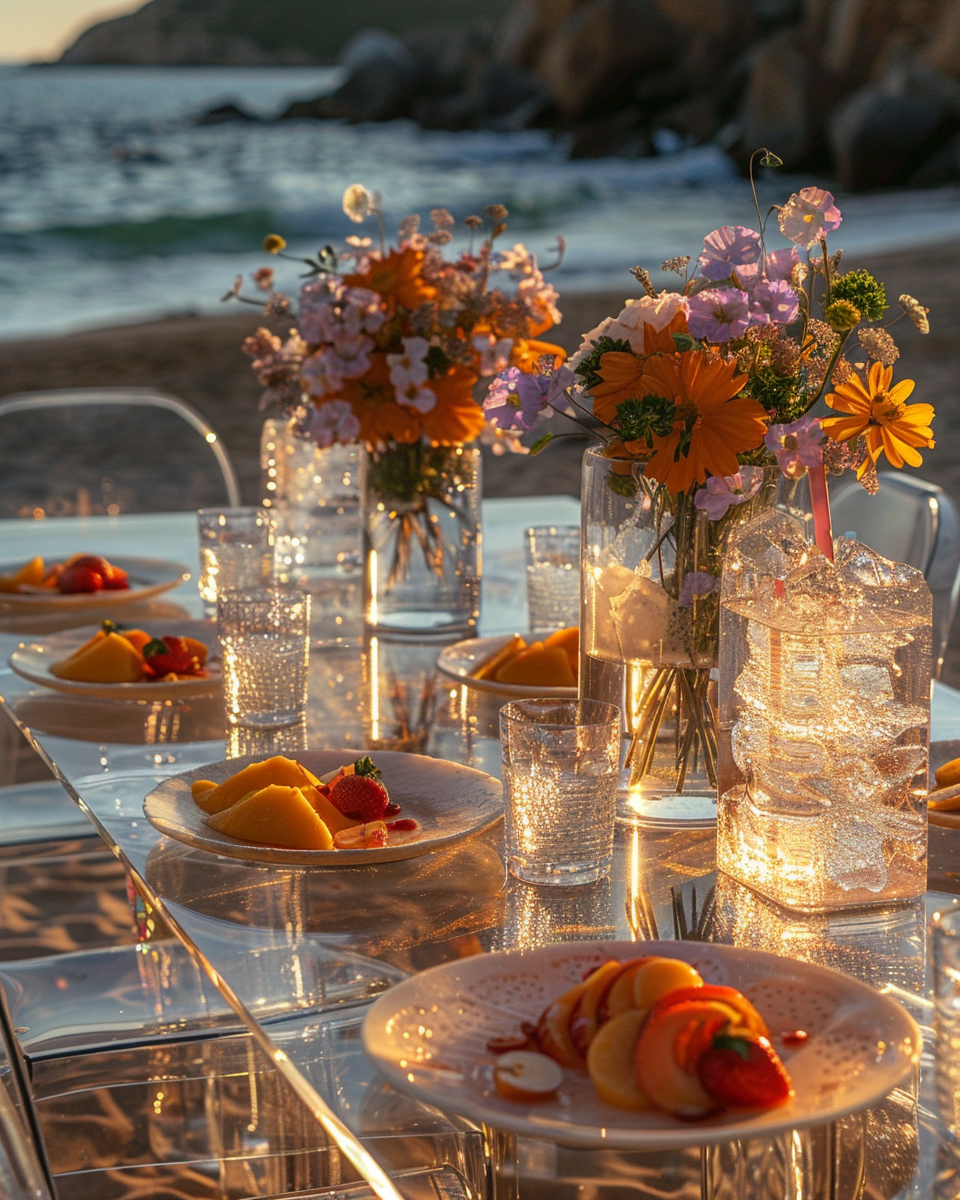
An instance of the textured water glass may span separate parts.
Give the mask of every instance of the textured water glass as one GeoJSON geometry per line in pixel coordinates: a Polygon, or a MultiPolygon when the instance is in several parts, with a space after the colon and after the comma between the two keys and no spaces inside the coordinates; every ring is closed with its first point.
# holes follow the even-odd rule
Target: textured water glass
{"type": "Polygon", "coordinates": [[[304,593],[263,589],[252,591],[233,591],[221,594],[218,604],[219,637],[222,651],[225,709],[229,724],[262,729],[272,729],[299,724],[305,716],[310,638],[310,596],[304,593]]]}
{"type": "Polygon", "coordinates": [[[609,874],[612,857],[620,748],[620,710],[613,705],[591,700],[534,699],[513,702],[500,710],[500,730],[505,802],[505,838],[508,868],[517,878],[533,884],[578,885],[602,879],[609,874]]]}
{"type": "Polygon", "coordinates": [[[579,623],[580,586],[580,526],[543,526],[526,529],[526,580],[529,631],[536,636],[543,636],[579,623]]]}
{"type": "Polygon", "coordinates": [[[275,517],[263,507],[200,509],[198,513],[198,528],[201,567],[198,588],[207,618],[216,618],[218,597],[221,592],[256,589],[269,585],[273,576],[275,517]]]}
{"type": "Polygon", "coordinates": [[[956,1138],[960,1135],[960,908],[955,903],[934,913],[930,924],[933,956],[934,1022],[936,1057],[936,1086],[937,1106],[942,1120],[956,1138]]]}

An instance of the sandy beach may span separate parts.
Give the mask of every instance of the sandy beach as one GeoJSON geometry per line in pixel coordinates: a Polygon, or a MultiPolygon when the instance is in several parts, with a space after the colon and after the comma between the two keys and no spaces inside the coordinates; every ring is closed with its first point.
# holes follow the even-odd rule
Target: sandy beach
{"type": "MultiPolygon", "coordinates": [[[[258,410],[259,388],[239,343],[259,322],[256,310],[232,309],[217,317],[184,317],[54,337],[0,342],[0,394],[53,388],[131,385],[156,388],[187,400],[208,419],[225,443],[240,476],[245,501],[260,502],[259,431],[264,415],[258,410]]],[[[915,398],[935,405],[938,447],[927,455],[920,474],[942,486],[960,504],[960,396],[957,383],[960,372],[960,242],[894,253],[862,263],[844,261],[844,267],[866,265],[885,283],[895,316],[897,296],[908,291],[931,309],[931,334],[922,338],[905,319],[894,329],[902,352],[896,375],[916,380],[915,398]]],[[[579,495],[580,460],[584,442],[571,438],[557,442],[538,458],[485,455],[485,493],[492,496],[558,493],[579,495]]],[[[562,296],[563,323],[548,335],[569,350],[576,349],[582,332],[595,326],[605,315],[618,312],[626,297],[638,295],[638,286],[626,273],[623,291],[562,296]]],[[[956,635],[944,677],[960,682],[960,635],[956,635]]]]}

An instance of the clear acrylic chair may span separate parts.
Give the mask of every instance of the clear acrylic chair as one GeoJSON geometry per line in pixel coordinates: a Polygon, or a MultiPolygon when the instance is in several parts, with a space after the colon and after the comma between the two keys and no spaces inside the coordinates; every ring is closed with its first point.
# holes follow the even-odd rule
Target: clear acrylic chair
{"type": "Polygon", "coordinates": [[[832,523],[835,534],[855,533],[857,539],[888,559],[910,564],[923,572],[933,596],[933,643],[935,676],[939,678],[960,592],[960,520],[956,506],[943,489],[934,484],[911,475],[884,471],[879,476],[879,492],[873,497],[855,480],[847,479],[831,490],[832,523]]]}
{"type": "Polygon", "coordinates": [[[200,414],[180,399],[145,388],[89,388],[13,394],[0,399],[0,518],[187,511],[206,506],[240,505],[240,491],[234,469],[220,439],[200,414]]]}

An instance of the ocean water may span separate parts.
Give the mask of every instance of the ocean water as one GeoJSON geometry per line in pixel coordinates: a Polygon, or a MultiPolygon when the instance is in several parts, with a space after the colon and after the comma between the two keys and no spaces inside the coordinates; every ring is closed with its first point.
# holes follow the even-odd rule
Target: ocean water
{"type": "MultiPolygon", "coordinates": [[[[196,126],[197,116],[228,100],[269,119],[295,98],[310,97],[336,85],[336,70],[291,68],[74,68],[35,70],[0,67],[0,338],[58,332],[176,314],[221,312],[219,299],[236,274],[264,264],[259,245],[266,231],[283,233],[294,252],[308,252],[357,230],[339,207],[344,186],[357,181],[382,192],[390,229],[405,214],[444,205],[460,218],[494,201],[511,209],[509,236],[526,242],[548,262],[558,233],[567,237],[568,256],[553,280],[561,292],[622,287],[625,296],[638,290],[627,269],[638,262],[652,268],[669,255],[698,252],[703,235],[722,223],[756,223],[749,188],[717,147],[682,148],[665,135],[658,158],[567,161],[564,143],[544,131],[447,133],[423,131],[407,121],[367,126],[307,121],[196,126]]],[[[835,243],[855,252],[899,248],[960,236],[960,187],[839,199],[846,220],[835,243]]],[[[763,207],[814,181],[769,174],[760,187],[763,207]]],[[[295,267],[280,282],[295,289],[295,267]]]]}

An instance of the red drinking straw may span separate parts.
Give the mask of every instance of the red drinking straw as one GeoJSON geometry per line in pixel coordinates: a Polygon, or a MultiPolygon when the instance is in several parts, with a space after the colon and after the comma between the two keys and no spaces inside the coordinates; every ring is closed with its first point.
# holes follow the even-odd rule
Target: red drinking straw
{"type": "Polygon", "coordinates": [[[834,562],[834,547],[829,499],[824,464],[808,467],[809,486],[814,528],[814,538],[817,546],[830,562],[834,562]]]}

